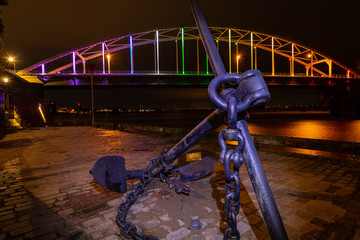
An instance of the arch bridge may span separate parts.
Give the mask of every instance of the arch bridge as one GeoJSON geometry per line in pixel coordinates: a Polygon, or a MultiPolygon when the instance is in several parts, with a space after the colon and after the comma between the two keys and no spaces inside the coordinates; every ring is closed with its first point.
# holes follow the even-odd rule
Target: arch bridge
{"type": "MultiPolygon", "coordinates": [[[[92,74],[101,76],[142,75],[212,75],[207,55],[199,42],[201,40],[197,27],[183,27],[146,31],[122,36],[102,41],[83,47],[66,52],[39,62],[17,72],[18,75],[27,76],[36,76],[44,82],[68,76],[84,76],[92,74]],[[91,69],[96,65],[97,69],[91,69]]],[[[221,27],[209,27],[228,72],[238,73],[248,69],[260,69],[265,77],[287,77],[345,79],[360,78],[356,72],[337,61],[315,50],[284,38],[263,33],[240,29],[221,27]]]]}

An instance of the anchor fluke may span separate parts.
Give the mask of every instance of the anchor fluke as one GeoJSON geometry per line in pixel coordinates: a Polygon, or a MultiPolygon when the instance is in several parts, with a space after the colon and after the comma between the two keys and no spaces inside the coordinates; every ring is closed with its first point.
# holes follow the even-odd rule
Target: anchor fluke
{"type": "Polygon", "coordinates": [[[106,156],[97,160],[94,165],[92,169],[89,171],[99,185],[111,191],[118,192],[126,192],[127,190],[126,179],[127,181],[127,172],[125,168],[125,159],[120,156],[106,156]]]}

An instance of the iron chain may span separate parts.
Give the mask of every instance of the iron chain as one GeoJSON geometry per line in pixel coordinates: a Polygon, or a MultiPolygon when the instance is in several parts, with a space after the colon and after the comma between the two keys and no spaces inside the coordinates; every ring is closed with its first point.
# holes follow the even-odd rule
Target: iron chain
{"type": "Polygon", "coordinates": [[[151,168],[153,164],[157,161],[161,161],[164,168],[163,172],[160,172],[160,177],[161,181],[168,184],[169,189],[174,188],[177,193],[189,194],[190,190],[186,185],[176,184],[168,180],[167,174],[171,173],[172,165],[165,165],[162,160],[163,156],[168,150],[163,150],[160,157],[151,159],[148,168],[143,171],[141,182],[134,190],[127,195],[125,202],[121,203],[118,209],[117,222],[120,227],[120,231],[121,235],[127,239],[142,240],[158,240],[157,238],[149,235],[145,235],[141,236],[137,234],[137,229],[135,225],[131,223],[126,221],[127,214],[131,207],[137,200],[139,195],[145,192],[145,186],[151,182],[153,178],[151,176],[151,168]]]}
{"type": "Polygon", "coordinates": [[[225,207],[225,214],[227,217],[228,226],[224,234],[224,240],[233,239],[240,240],[240,234],[237,228],[237,221],[236,217],[239,211],[240,207],[240,190],[239,169],[244,161],[243,153],[245,141],[240,129],[236,127],[237,124],[236,103],[231,96],[228,100],[228,128],[221,131],[219,135],[219,143],[221,148],[220,161],[224,165],[225,177],[226,182],[225,185],[226,190],[225,207]],[[228,149],[226,141],[237,141],[236,149],[228,149]]]}
{"type": "Polygon", "coordinates": [[[169,179],[166,173],[160,173],[160,180],[164,183],[168,184],[168,188],[170,189],[174,189],[176,193],[190,194],[190,189],[185,185],[181,184],[177,184],[169,180],[169,179]]]}
{"type": "Polygon", "coordinates": [[[126,221],[127,214],[130,208],[137,200],[139,195],[145,192],[145,186],[150,183],[153,179],[150,174],[151,166],[159,158],[154,158],[150,160],[150,163],[147,169],[143,171],[143,175],[141,180],[141,184],[137,186],[134,190],[127,195],[126,201],[121,204],[118,208],[117,222],[120,227],[120,231],[121,235],[127,239],[142,240],[159,240],[155,237],[147,235],[141,236],[137,234],[137,229],[135,225],[131,223],[126,221]]]}

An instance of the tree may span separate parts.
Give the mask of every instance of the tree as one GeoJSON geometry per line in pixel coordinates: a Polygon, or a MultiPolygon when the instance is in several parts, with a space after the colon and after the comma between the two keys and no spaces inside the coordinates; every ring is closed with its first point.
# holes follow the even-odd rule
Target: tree
{"type": "MultiPolygon", "coordinates": [[[[8,0],[0,0],[0,6],[3,6],[8,5],[8,0]]],[[[2,37],[4,26],[2,23],[1,18],[0,21],[0,34],[2,37]]]]}
{"type": "MultiPolygon", "coordinates": [[[[4,45],[2,39],[2,37],[4,26],[2,23],[1,18],[0,20],[0,75],[2,75],[4,70],[5,62],[5,52],[4,45]]],[[[0,0],[0,6],[3,6],[8,5],[8,0],[0,0]]],[[[1,13],[1,9],[0,11],[1,13]]]]}

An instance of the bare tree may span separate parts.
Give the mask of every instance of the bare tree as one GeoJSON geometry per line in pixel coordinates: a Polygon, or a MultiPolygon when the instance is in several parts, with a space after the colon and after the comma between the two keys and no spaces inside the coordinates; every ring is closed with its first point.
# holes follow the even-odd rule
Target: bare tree
{"type": "MultiPolygon", "coordinates": [[[[0,0],[0,6],[8,5],[8,0],[0,0]]],[[[0,18],[0,35],[4,34],[3,33],[4,25],[3,26],[2,22],[0,18]]]]}
{"type": "MultiPolygon", "coordinates": [[[[5,52],[4,45],[2,39],[2,37],[4,26],[2,23],[1,18],[0,20],[0,74],[2,75],[4,70],[5,62],[5,52]]],[[[0,6],[3,6],[8,5],[8,1],[10,0],[0,0],[0,6]]],[[[1,9],[0,11],[1,13],[1,9]]]]}

